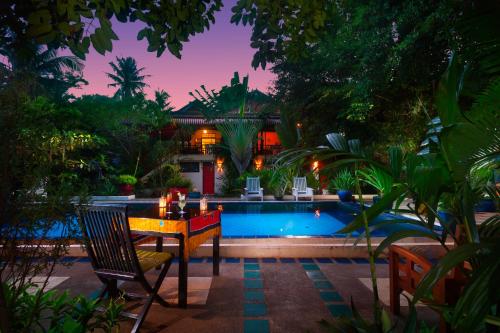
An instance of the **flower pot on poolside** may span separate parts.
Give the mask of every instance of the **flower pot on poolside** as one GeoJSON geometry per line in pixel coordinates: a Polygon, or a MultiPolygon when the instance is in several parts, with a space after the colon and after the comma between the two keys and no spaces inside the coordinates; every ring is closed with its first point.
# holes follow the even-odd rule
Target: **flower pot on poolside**
{"type": "Polygon", "coordinates": [[[477,212],[495,212],[496,210],[495,203],[493,199],[482,199],[475,205],[474,210],[477,212]]]}
{"type": "Polygon", "coordinates": [[[337,194],[341,202],[351,202],[352,200],[352,192],[348,190],[339,190],[338,189],[337,194]]]}
{"type": "Polygon", "coordinates": [[[120,193],[121,195],[128,196],[133,194],[134,190],[134,185],[130,184],[121,184],[119,185],[120,193]]]}

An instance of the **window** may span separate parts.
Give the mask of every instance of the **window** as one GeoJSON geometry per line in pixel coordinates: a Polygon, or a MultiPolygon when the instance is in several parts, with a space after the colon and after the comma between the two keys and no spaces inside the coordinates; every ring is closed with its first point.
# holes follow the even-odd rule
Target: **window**
{"type": "Polygon", "coordinates": [[[199,168],[199,163],[197,162],[181,162],[180,164],[180,168],[182,173],[197,173],[200,171],[199,168]]]}
{"type": "Polygon", "coordinates": [[[212,147],[220,142],[221,138],[221,134],[217,131],[212,129],[199,129],[192,135],[192,144],[199,148],[201,154],[211,154],[212,152],[211,146],[212,147]]]}

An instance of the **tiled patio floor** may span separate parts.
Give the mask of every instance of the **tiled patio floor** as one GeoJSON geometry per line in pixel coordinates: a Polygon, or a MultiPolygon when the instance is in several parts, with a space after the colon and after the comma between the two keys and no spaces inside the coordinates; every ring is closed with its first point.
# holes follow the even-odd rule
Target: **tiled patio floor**
{"type": "MultiPolygon", "coordinates": [[[[325,332],[318,323],[322,319],[332,321],[339,315],[350,314],[349,303],[352,296],[362,315],[370,317],[372,291],[366,284],[369,273],[367,261],[342,258],[296,258],[222,258],[219,277],[213,277],[207,296],[203,289],[210,284],[212,265],[207,258],[189,262],[189,277],[202,277],[206,279],[190,279],[190,285],[194,289],[192,300],[198,303],[182,310],[173,305],[168,309],[157,304],[153,305],[143,326],[143,332],[269,332],[325,332]],[[206,304],[199,304],[204,302],[206,296],[206,304]]],[[[70,278],[63,280],[56,288],[60,290],[68,290],[73,294],[93,295],[100,287],[100,282],[94,275],[87,260],[73,259],[74,263],[69,267],[58,266],[53,276],[70,278]]],[[[424,305],[418,308],[421,318],[432,324],[437,324],[438,316],[424,305]]],[[[388,268],[386,261],[382,260],[377,264],[377,273],[381,280],[387,282],[388,268]]],[[[387,300],[388,290],[387,283],[381,283],[380,292],[382,300],[387,300]]],[[[176,277],[178,266],[174,262],[167,277],[176,277]]],[[[131,327],[131,321],[123,321],[120,329],[126,333],[131,327]]],[[[165,290],[165,293],[175,293],[175,289],[165,290]]],[[[171,282],[163,282],[171,286],[176,284],[171,282]]],[[[154,271],[147,274],[156,274],[154,271]]]]}

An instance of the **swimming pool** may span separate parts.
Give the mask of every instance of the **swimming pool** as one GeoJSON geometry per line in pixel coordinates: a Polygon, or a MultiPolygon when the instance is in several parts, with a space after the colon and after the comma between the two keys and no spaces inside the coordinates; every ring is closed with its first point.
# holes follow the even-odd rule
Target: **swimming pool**
{"type": "MultiPolygon", "coordinates": [[[[211,202],[208,209],[221,209],[222,238],[264,238],[287,237],[347,237],[337,232],[351,222],[359,210],[359,205],[336,202],[211,202]]],[[[137,215],[152,208],[153,204],[141,203],[128,203],[129,210],[137,215]]],[[[399,229],[399,226],[389,224],[373,232],[372,236],[384,237],[399,229]]],[[[56,225],[43,237],[48,238],[58,238],[67,235],[60,225],[56,225]]],[[[404,217],[386,213],[380,215],[375,222],[399,219],[404,219],[404,217]]],[[[187,207],[196,207],[199,203],[188,203],[187,207]]],[[[73,216],[74,225],[78,229],[76,220],[73,216]]],[[[355,232],[350,236],[356,236],[360,234],[355,232]]]]}

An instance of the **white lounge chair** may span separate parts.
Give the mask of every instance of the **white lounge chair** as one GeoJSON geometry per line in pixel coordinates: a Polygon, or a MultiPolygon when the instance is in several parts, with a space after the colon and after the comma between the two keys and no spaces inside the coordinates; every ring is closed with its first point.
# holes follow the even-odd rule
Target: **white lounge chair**
{"type": "Polygon", "coordinates": [[[260,198],[262,202],[263,200],[263,188],[260,187],[260,178],[258,177],[247,177],[246,182],[246,186],[244,190],[245,191],[245,195],[244,195],[247,200],[251,198],[260,198]]]}
{"type": "Polygon", "coordinates": [[[292,194],[297,202],[299,198],[303,197],[308,198],[310,197],[312,202],[314,200],[313,193],[313,189],[309,187],[307,187],[307,182],[305,177],[294,177],[292,192],[292,194]]]}

